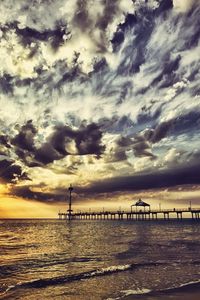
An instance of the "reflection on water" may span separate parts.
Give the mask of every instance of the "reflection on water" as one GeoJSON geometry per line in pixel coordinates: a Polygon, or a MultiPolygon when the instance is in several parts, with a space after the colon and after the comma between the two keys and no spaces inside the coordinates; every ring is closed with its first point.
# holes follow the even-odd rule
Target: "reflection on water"
{"type": "Polygon", "coordinates": [[[6,220],[1,222],[0,233],[0,289],[2,297],[8,297],[8,299],[39,299],[43,298],[56,299],[97,299],[120,298],[124,296],[124,291],[132,290],[136,293],[147,290],[155,291],[178,286],[187,282],[200,280],[200,243],[199,238],[200,228],[199,223],[192,222],[185,220],[181,222],[172,221],[168,222],[94,221],[76,221],[40,220],[6,220]]]}

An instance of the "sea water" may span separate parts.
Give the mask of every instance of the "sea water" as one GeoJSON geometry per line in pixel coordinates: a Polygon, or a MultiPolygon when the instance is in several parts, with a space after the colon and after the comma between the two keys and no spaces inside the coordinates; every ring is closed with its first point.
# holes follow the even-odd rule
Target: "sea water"
{"type": "Polygon", "coordinates": [[[124,299],[131,295],[131,299],[136,299],[157,293],[200,282],[200,223],[188,220],[176,221],[116,221],[112,220],[98,221],[35,220],[0,220],[0,299],[21,299],[25,300],[48,299],[73,299],[77,300],[124,299]]]}

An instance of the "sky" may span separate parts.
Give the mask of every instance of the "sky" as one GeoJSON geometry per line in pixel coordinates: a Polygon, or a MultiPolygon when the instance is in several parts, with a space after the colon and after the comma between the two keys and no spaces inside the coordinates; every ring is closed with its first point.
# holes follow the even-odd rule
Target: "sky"
{"type": "Polygon", "coordinates": [[[68,188],[71,183],[74,187],[73,198],[74,209],[127,208],[140,197],[156,208],[160,203],[164,207],[187,207],[190,200],[194,206],[200,206],[200,27],[200,0],[194,0],[56,0],[17,0],[1,0],[0,7],[0,217],[55,217],[58,210],[65,211],[68,199],[68,188]]]}

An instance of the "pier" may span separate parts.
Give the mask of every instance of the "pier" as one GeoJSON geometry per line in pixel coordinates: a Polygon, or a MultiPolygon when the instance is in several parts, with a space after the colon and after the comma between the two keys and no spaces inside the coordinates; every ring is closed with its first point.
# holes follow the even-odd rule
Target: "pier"
{"type": "Polygon", "coordinates": [[[161,207],[158,209],[151,209],[151,206],[147,203],[139,199],[135,204],[131,205],[130,210],[107,211],[103,211],[73,212],[72,207],[72,193],[73,189],[72,185],[68,188],[69,194],[69,207],[65,214],[60,212],[59,211],[58,216],[59,220],[127,220],[140,221],[161,220],[161,219],[166,221],[172,219],[182,220],[185,217],[195,220],[200,221],[200,208],[193,208],[190,200],[190,207],[186,208],[161,209],[161,207]]]}
{"type": "Polygon", "coordinates": [[[141,221],[154,220],[158,220],[162,219],[167,221],[168,220],[173,219],[182,220],[184,216],[185,217],[190,218],[193,220],[200,220],[200,208],[193,208],[190,210],[191,209],[181,208],[177,209],[165,209],[159,210],[137,211],[139,210],[131,211],[113,211],[91,212],[84,212],[70,213],[72,214],[66,213],[59,213],[58,216],[60,220],[66,219],[69,220],[126,220],[141,221]]]}

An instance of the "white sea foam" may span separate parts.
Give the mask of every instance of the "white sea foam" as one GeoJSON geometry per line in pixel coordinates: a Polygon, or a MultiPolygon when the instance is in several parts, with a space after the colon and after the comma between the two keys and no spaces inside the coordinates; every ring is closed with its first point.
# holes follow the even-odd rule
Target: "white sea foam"
{"type": "Polygon", "coordinates": [[[120,265],[112,266],[104,268],[102,268],[102,271],[106,272],[108,271],[112,271],[110,272],[115,271],[119,271],[117,270],[121,271],[126,270],[130,268],[131,268],[131,264],[128,264],[124,265],[120,265]]]}
{"type": "Polygon", "coordinates": [[[146,294],[151,292],[151,290],[147,289],[128,289],[130,290],[125,290],[121,291],[124,293],[124,296],[135,295],[146,294]]]}
{"type": "Polygon", "coordinates": [[[190,286],[191,285],[200,283],[200,280],[196,280],[198,281],[191,281],[180,285],[179,287],[182,288],[180,287],[190,286]]]}
{"type": "Polygon", "coordinates": [[[190,287],[192,285],[196,284],[200,284],[200,280],[195,280],[197,281],[190,281],[186,283],[184,283],[174,287],[169,287],[171,288],[166,289],[167,291],[172,290],[176,290],[186,287],[190,287]]]}
{"type": "Polygon", "coordinates": [[[123,290],[121,292],[123,295],[119,297],[112,298],[108,298],[105,300],[119,300],[127,296],[134,295],[138,295],[147,294],[151,292],[151,290],[147,289],[137,289],[139,288],[135,289],[123,290]]]}
{"type": "Polygon", "coordinates": [[[103,274],[115,272],[127,270],[131,268],[131,265],[129,264],[125,264],[127,265],[121,265],[111,266],[97,270],[94,271],[90,273],[85,275],[85,277],[90,276],[101,275],[103,274]]]}

